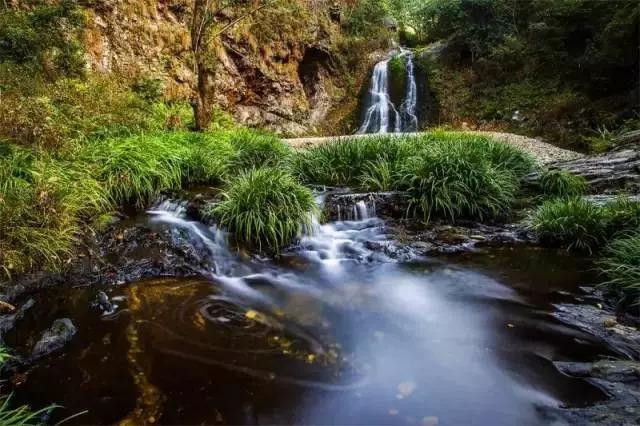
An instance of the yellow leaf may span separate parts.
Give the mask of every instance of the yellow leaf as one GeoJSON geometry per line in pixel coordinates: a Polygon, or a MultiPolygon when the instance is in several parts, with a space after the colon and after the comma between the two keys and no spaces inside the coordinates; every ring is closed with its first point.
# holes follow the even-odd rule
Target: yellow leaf
{"type": "Polygon", "coordinates": [[[248,319],[253,320],[257,318],[259,314],[257,311],[253,310],[250,310],[246,312],[245,317],[248,319]]]}

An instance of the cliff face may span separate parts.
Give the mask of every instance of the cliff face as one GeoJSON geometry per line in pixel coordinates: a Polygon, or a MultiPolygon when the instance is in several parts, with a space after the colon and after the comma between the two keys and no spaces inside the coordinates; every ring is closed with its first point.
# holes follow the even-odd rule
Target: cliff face
{"type": "MultiPolygon", "coordinates": [[[[221,36],[208,42],[207,53],[216,64],[215,93],[217,104],[223,109],[233,114],[238,122],[268,128],[287,135],[317,134],[326,124],[326,117],[336,120],[352,111],[335,112],[337,106],[359,89],[364,79],[345,76],[349,71],[340,54],[346,42],[341,32],[338,13],[340,2],[328,0],[287,0],[266,8],[237,23],[221,36]],[[347,88],[344,81],[350,82],[347,88]]],[[[192,0],[103,0],[92,2],[88,9],[84,40],[89,63],[95,72],[119,74],[126,79],[159,78],[163,83],[165,97],[172,100],[189,100],[194,82],[190,32],[192,0]]],[[[218,12],[215,18],[217,25],[222,26],[240,16],[244,11],[239,7],[218,12]]]]}

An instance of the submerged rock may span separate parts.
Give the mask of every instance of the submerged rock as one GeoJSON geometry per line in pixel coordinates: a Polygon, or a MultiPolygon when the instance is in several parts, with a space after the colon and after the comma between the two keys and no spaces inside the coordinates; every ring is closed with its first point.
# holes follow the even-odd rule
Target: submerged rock
{"type": "Polygon", "coordinates": [[[562,372],[570,376],[585,379],[595,385],[608,395],[609,399],[585,408],[555,409],[550,411],[550,416],[553,420],[566,422],[572,424],[625,425],[635,425],[640,424],[640,365],[637,361],[619,360],[602,360],[592,363],[556,362],[556,367],[562,372]]]}
{"type": "Polygon", "coordinates": [[[70,342],[77,332],[76,328],[70,319],[65,318],[55,320],[50,328],[44,332],[39,341],[35,344],[31,355],[33,360],[39,359],[61,349],[70,342]]]}
{"type": "Polygon", "coordinates": [[[19,321],[24,317],[25,313],[35,305],[35,299],[29,299],[14,311],[12,313],[0,316],[0,344],[4,344],[3,336],[6,332],[12,329],[16,324],[19,321]]]}

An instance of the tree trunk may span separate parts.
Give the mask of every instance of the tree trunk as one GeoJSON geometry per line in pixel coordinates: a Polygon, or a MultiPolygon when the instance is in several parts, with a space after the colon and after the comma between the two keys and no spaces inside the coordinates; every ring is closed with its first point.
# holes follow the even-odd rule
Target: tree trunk
{"type": "Polygon", "coordinates": [[[212,11],[215,7],[217,2],[214,0],[195,0],[194,5],[191,32],[192,48],[194,56],[194,72],[197,82],[191,102],[194,111],[195,129],[199,131],[206,130],[210,124],[213,116],[214,102],[213,104],[214,92],[213,84],[214,76],[214,63],[213,58],[209,58],[207,46],[209,32],[212,22],[212,11]]]}

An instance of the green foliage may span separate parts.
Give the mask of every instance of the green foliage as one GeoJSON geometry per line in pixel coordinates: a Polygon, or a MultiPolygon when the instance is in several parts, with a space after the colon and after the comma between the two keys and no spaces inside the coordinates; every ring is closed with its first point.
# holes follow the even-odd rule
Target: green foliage
{"type": "Polygon", "coordinates": [[[40,73],[44,72],[50,77],[54,74],[71,76],[81,74],[84,63],[81,50],[80,35],[84,20],[82,12],[75,2],[70,0],[65,0],[52,4],[42,1],[29,2],[31,7],[27,10],[8,8],[6,3],[0,14],[0,63],[9,61],[27,66],[32,72],[40,73]]]}
{"type": "Polygon", "coordinates": [[[519,185],[519,178],[530,171],[534,164],[533,158],[518,149],[485,137],[457,132],[434,131],[418,136],[376,136],[361,138],[344,139],[297,153],[293,162],[293,169],[303,182],[333,186],[349,186],[367,190],[382,190],[401,189],[410,190],[414,196],[416,211],[428,218],[434,215],[453,220],[463,216],[482,219],[494,218],[508,212],[519,185]]]}
{"type": "Polygon", "coordinates": [[[541,191],[545,196],[556,197],[566,197],[582,195],[586,192],[588,185],[587,181],[583,177],[574,175],[566,171],[554,170],[546,170],[541,175],[538,184],[541,191]]]}
{"type": "Polygon", "coordinates": [[[228,133],[228,139],[231,144],[236,150],[237,154],[232,161],[232,168],[241,170],[264,167],[274,167],[282,165],[286,163],[292,154],[292,149],[279,138],[272,134],[244,129],[239,129],[228,133]]]}
{"type": "Polygon", "coordinates": [[[3,92],[0,104],[0,138],[20,145],[43,149],[67,149],[87,139],[105,138],[126,135],[143,131],[161,130],[167,127],[168,119],[175,112],[169,108],[160,108],[148,103],[128,89],[123,83],[112,77],[94,76],[84,79],[72,79],[62,78],[54,83],[46,83],[38,78],[28,81],[15,82],[14,75],[20,68],[6,67],[0,69],[0,85],[6,84],[7,90],[3,92]]]}
{"type": "Polygon", "coordinates": [[[581,198],[556,199],[545,202],[537,209],[532,218],[532,227],[542,242],[553,245],[565,246],[574,249],[591,252],[600,247],[612,238],[636,229],[640,226],[640,202],[632,201],[626,197],[620,197],[614,201],[601,206],[581,198]]]}
{"type": "Polygon", "coordinates": [[[107,192],[93,176],[93,169],[84,165],[43,155],[36,156],[20,149],[9,149],[0,159],[0,267],[7,276],[37,267],[43,270],[56,270],[64,260],[70,256],[80,230],[80,220],[108,210],[110,206],[107,192]]]}
{"type": "Polygon", "coordinates": [[[190,141],[190,154],[183,169],[183,174],[187,183],[204,184],[214,184],[219,183],[225,180],[231,170],[231,161],[238,155],[235,147],[225,138],[222,135],[213,133],[193,134],[190,141]]]}
{"type": "Polygon", "coordinates": [[[612,290],[620,293],[624,298],[624,303],[637,306],[640,302],[640,232],[635,232],[612,241],[605,250],[603,259],[600,260],[599,267],[607,278],[606,285],[612,290]]]}
{"type": "Polygon", "coordinates": [[[591,135],[585,136],[584,139],[590,152],[598,154],[599,153],[603,153],[612,149],[615,145],[615,140],[618,134],[607,127],[603,125],[594,130],[591,135]]]}
{"type": "Polygon", "coordinates": [[[162,100],[163,94],[163,85],[162,80],[158,78],[148,77],[138,79],[133,85],[132,88],[134,92],[142,99],[149,103],[158,102],[162,100]]]}
{"type": "Polygon", "coordinates": [[[495,166],[486,154],[463,143],[446,142],[435,144],[414,157],[409,158],[405,167],[405,178],[414,197],[414,204],[426,219],[435,216],[447,218],[453,221],[460,217],[467,217],[481,219],[492,219],[503,215],[508,212],[514,200],[518,187],[518,179],[515,174],[503,168],[495,166]]]}
{"type": "MultiPolygon", "coordinates": [[[[482,125],[495,122],[514,131],[545,135],[559,142],[574,143],[590,131],[596,123],[616,127],[637,105],[628,94],[633,93],[638,84],[637,71],[639,65],[637,51],[639,9],[635,3],[622,0],[612,0],[608,2],[535,0],[433,0],[425,2],[416,0],[409,19],[427,41],[447,40],[447,49],[437,62],[438,78],[429,80],[440,103],[440,120],[456,123],[465,122],[482,125]],[[514,118],[515,111],[519,111],[520,118],[514,118]]],[[[606,134],[589,138],[598,150],[605,149],[610,143],[606,134]]]]}
{"type": "Polygon", "coordinates": [[[361,186],[361,177],[366,176],[371,169],[372,165],[382,160],[387,161],[392,168],[394,163],[402,158],[399,148],[411,138],[387,136],[372,136],[363,138],[349,138],[327,143],[307,150],[298,152],[293,160],[294,173],[298,175],[303,182],[331,186],[361,186]]]}
{"type": "Polygon", "coordinates": [[[606,241],[607,233],[606,219],[603,210],[594,204],[581,198],[551,200],[544,203],[537,209],[532,218],[532,227],[542,243],[553,245],[566,246],[570,249],[590,252],[599,247],[606,241]]]}
{"type": "Polygon", "coordinates": [[[290,243],[297,235],[311,227],[312,214],[316,212],[317,206],[310,190],[302,186],[291,176],[283,170],[270,168],[261,168],[246,171],[232,181],[223,194],[224,200],[212,208],[211,214],[217,219],[219,224],[228,229],[238,242],[246,243],[261,250],[265,246],[271,250],[278,251],[290,243]]]}

